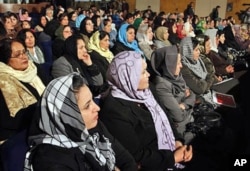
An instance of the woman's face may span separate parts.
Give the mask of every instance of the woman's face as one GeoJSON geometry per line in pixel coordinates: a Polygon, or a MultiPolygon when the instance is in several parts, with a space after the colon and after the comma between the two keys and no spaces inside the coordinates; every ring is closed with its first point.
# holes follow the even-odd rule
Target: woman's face
{"type": "Polygon", "coordinates": [[[22,24],[22,28],[25,29],[30,29],[31,27],[28,21],[23,21],[22,24]]]}
{"type": "Polygon", "coordinates": [[[178,76],[182,67],[181,58],[181,56],[179,52],[177,56],[177,61],[176,70],[174,74],[176,76],[178,76]]]}
{"type": "Polygon", "coordinates": [[[40,21],[41,19],[40,23],[41,21],[41,25],[45,27],[47,23],[46,17],[45,16],[41,17],[40,21]]]}
{"type": "Polygon", "coordinates": [[[97,105],[96,104],[93,100],[92,94],[87,86],[82,86],[79,91],[79,92],[76,93],[76,98],[78,106],[80,110],[81,115],[85,124],[86,128],[89,129],[96,127],[96,126],[98,122],[98,113],[100,110],[99,106],[97,105]]]}
{"type": "Polygon", "coordinates": [[[13,16],[10,17],[11,21],[11,22],[14,28],[16,26],[18,22],[17,18],[16,18],[13,16]]]}
{"type": "Polygon", "coordinates": [[[153,38],[153,34],[152,29],[153,28],[149,27],[146,34],[149,41],[150,39],[150,42],[153,38]]]}
{"type": "Polygon", "coordinates": [[[148,88],[149,86],[149,77],[150,75],[147,70],[147,66],[146,62],[142,59],[142,69],[139,83],[138,88],[138,90],[144,90],[148,88]]]}
{"type": "Polygon", "coordinates": [[[33,48],[35,45],[35,39],[34,35],[30,32],[26,32],[25,44],[27,47],[28,48],[33,48]]]}
{"type": "Polygon", "coordinates": [[[206,41],[205,44],[205,54],[209,54],[209,53],[211,49],[211,44],[210,39],[206,41]]]}
{"type": "Polygon", "coordinates": [[[112,29],[111,24],[111,22],[109,20],[106,25],[104,27],[104,31],[108,32],[109,33],[110,33],[112,29]]]}
{"type": "Polygon", "coordinates": [[[163,35],[163,39],[166,40],[168,40],[169,34],[167,29],[166,31],[163,35]]]}
{"type": "Polygon", "coordinates": [[[71,19],[72,21],[76,21],[76,19],[78,15],[76,12],[72,15],[71,19]]]}
{"type": "Polygon", "coordinates": [[[14,27],[12,23],[11,18],[6,18],[6,22],[4,24],[6,30],[10,30],[14,29],[14,27]]]}
{"type": "Polygon", "coordinates": [[[193,58],[194,60],[198,60],[200,54],[199,45],[197,45],[193,50],[193,58]]]}
{"type": "Polygon", "coordinates": [[[69,24],[68,16],[65,16],[61,21],[61,25],[63,25],[64,26],[69,24]]]}
{"type": "Polygon", "coordinates": [[[133,28],[129,28],[126,33],[127,35],[127,42],[131,43],[132,42],[135,40],[135,30],[133,28]]]}
{"type": "Polygon", "coordinates": [[[82,60],[80,59],[83,59],[87,54],[88,56],[87,52],[87,49],[86,49],[84,41],[82,39],[78,39],[77,42],[77,51],[78,59],[82,60]]]}
{"type": "Polygon", "coordinates": [[[63,31],[63,35],[64,39],[66,39],[72,35],[72,31],[70,27],[68,26],[66,27],[65,27],[63,31]]]}
{"type": "Polygon", "coordinates": [[[11,56],[9,60],[8,65],[13,68],[13,69],[22,71],[26,69],[27,69],[28,65],[28,57],[26,53],[26,51],[24,47],[21,43],[17,42],[13,42],[11,45],[11,56]]]}
{"type": "Polygon", "coordinates": [[[107,50],[109,49],[110,42],[109,41],[109,36],[107,35],[101,40],[100,41],[99,46],[104,49],[107,50]]]}
{"type": "Polygon", "coordinates": [[[92,21],[91,20],[87,20],[86,22],[86,26],[84,27],[86,27],[86,31],[89,33],[93,32],[94,30],[94,25],[92,21]]]}
{"type": "Polygon", "coordinates": [[[223,45],[225,41],[225,35],[223,34],[221,34],[219,38],[219,40],[223,45]]]}
{"type": "Polygon", "coordinates": [[[97,26],[99,27],[101,23],[101,18],[97,18],[97,26]]]}

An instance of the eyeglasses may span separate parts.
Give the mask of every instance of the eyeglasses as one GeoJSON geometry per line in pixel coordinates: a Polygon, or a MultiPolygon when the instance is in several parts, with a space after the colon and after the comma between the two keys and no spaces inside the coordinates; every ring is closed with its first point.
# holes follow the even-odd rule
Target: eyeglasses
{"type": "Polygon", "coordinates": [[[15,51],[11,57],[12,58],[18,58],[22,55],[23,57],[23,55],[27,55],[28,51],[24,49],[22,50],[15,51]]]}

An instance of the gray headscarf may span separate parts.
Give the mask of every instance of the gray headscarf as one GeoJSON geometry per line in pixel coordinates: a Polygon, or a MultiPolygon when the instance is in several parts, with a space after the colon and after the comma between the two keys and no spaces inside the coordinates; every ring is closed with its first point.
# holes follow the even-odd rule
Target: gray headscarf
{"type": "Polygon", "coordinates": [[[205,79],[207,75],[207,71],[205,65],[201,59],[199,57],[198,60],[194,60],[193,55],[193,47],[192,38],[190,37],[186,37],[182,39],[180,45],[180,50],[182,58],[182,64],[186,66],[198,77],[202,79],[205,79]]]}

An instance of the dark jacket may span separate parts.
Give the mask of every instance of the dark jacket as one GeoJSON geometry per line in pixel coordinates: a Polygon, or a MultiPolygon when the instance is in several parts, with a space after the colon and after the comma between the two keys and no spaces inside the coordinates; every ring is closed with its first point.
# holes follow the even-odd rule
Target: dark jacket
{"type": "Polygon", "coordinates": [[[134,50],[124,45],[120,42],[117,40],[116,43],[111,50],[114,55],[114,56],[121,52],[126,51],[134,51],[134,50]]]}
{"type": "MultiPolygon", "coordinates": [[[[143,104],[138,104],[138,103],[118,98],[114,98],[110,93],[103,101],[102,106],[100,113],[100,118],[104,123],[112,135],[118,139],[121,143],[132,155],[143,171],[164,171],[168,168],[170,169],[174,168],[175,161],[173,152],[169,150],[158,150],[157,138],[153,120],[151,114],[143,104]]],[[[175,128],[173,130],[177,141],[179,136],[175,128]]]]}
{"type": "MultiPolygon", "coordinates": [[[[35,111],[35,107],[37,103],[35,103],[29,106],[18,111],[15,117],[11,117],[10,114],[9,110],[7,106],[1,90],[0,91],[0,141],[7,139],[21,131],[29,127],[33,115],[35,111]]],[[[44,73],[40,65],[35,65],[37,66],[38,74],[45,86],[50,80],[50,79],[44,75],[44,73]]],[[[35,88],[34,88],[30,85],[26,83],[21,82],[36,98],[38,102],[40,98],[40,97],[38,93],[35,88]]]]}
{"type": "MultiPolygon", "coordinates": [[[[69,148],[69,149],[47,144],[44,144],[37,146],[33,152],[32,157],[32,163],[34,170],[39,171],[69,171],[108,171],[107,167],[103,167],[99,166],[98,162],[89,155],[85,155],[81,152],[79,148],[69,148]]],[[[131,155],[124,148],[107,130],[104,125],[99,122],[98,126],[88,131],[90,134],[94,134],[96,132],[100,132],[98,133],[103,134],[110,140],[113,149],[115,153],[116,161],[116,165],[120,170],[125,171],[136,171],[137,167],[131,155]]]]}

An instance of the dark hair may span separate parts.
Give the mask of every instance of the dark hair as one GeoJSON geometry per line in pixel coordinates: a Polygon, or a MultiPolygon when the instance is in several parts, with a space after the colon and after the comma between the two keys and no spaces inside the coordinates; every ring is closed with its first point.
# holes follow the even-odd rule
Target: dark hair
{"type": "Polygon", "coordinates": [[[134,26],[132,25],[128,25],[126,31],[130,30],[128,29],[132,29],[136,30],[134,26]]]}
{"type": "Polygon", "coordinates": [[[22,20],[24,21],[21,21],[21,27],[23,27],[23,23],[26,22],[30,25],[31,28],[32,26],[32,25],[31,21],[26,20],[22,20]]]}
{"type": "Polygon", "coordinates": [[[224,34],[226,33],[222,30],[218,30],[216,33],[216,36],[220,36],[219,37],[223,34],[224,34]]]}
{"type": "Polygon", "coordinates": [[[101,40],[105,38],[107,36],[110,38],[109,32],[108,34],[106,31],[101,30],[100,32],[99,30],[100,35],[99,36],[99,40],[101,40]]]}
{"type": "Polygon", "coordinates": [[[209,39],[210,41],[210,37],[206,35],[202,34],[198,35],[196,37],[197,41],[198,39],[199,45],[200,45],[204,47],[204,50],[207,50],[205,48],[205,44],[209,39]]]}
{"type": "Polygon", "coordinates": [[[68,14],[66,12],[61,14],[58,16],[58,19],[60,23],[67,15],[68,18],[68,14]]]}
{"type": "Polygon", "coordinates": [[[82,77],[79,75],[74,75],[72,79],[72,83],[73,91],[74,93],[78,93],[81,87],[85,86],[86,85],[84,81],[83,77],[82,77]]]}
{"type": "Polygon", "coordinates": [[[111,22],[110,19],[105,19],[103,21],[103,25],[105,26],[109,23],[107,22],[111,22]]]}
{"type": "Polygon", "coordinates": [[[198,38],[193,37],[191,38],[192,40],[193,49],[194,49],[198,46],[199,42],[197,39],[198,38]]]}
{"type": "Polygon", "coordinates": [[[21,12],[22,15],[26,13],[27,12],[28,14],[28,10],[23,8],[22,7],[21,12]]]}
{"type": "Polygon", "coordinates": [[[37,39],[35,33],[30,29],[23,29],[19,31],[17,35],[17,39],[19,39],[25,47],[26,49],[27,47],[25,43],[26,35],[27,32],[33,33],[31,34],[34,36],[35,40],[35,45],[37,45],[37,39]]]}
{"type": "Polygon", "coordinates": [[[126,17],[125,15],[125,20],[126,20],[135,16],[131,13],[127,13],[126,17]]]}
{"type": "Polygon", "coordinates": [[[89,37],[93,36],[92,35],[92,33],[88,33],[86,29],[86,24],[89,19],[92,23],[92,21],[91,18],[87,17],[86,17],[81,21],[80,26],[80,31],[79,29],[80,33],[81,33],[88,36],[89,37]]]}
{"type": "Polygon", "coordinates": [[[11,57],[12,50],[11,46],[13,42],[17,42],[23,45],[24,44],[20,41],[16,39],[12,40],[14,39],[5,38],[1,40],[0,43],[0,62],[2,62],[6,64],[8,63],[11,57]]]}

